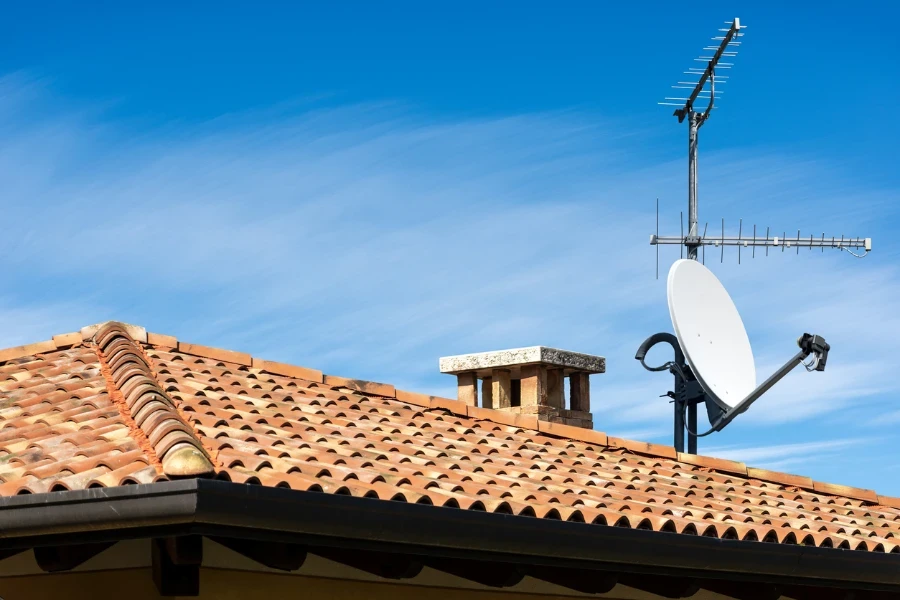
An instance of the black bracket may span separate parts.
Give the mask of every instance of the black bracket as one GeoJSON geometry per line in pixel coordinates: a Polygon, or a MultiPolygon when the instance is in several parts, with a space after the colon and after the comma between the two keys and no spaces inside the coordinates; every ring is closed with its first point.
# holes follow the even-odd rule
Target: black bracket
{"type": "Polygon", "coordinates": [[[697,438],[695,434],[697,427],[697,405],[705,402],[708,408],[714,403],[706,402],[706,395],[690,368],[686,363],[685,358],[675,335],[664,331],[651,336],[644,341],[636,352],[635,359],[639,360],[644,368],[650,371],[657,372],[668,370],[674,377],[674,389],[664,394],[672,399],[674,406],[674,447],[679,453],[684,451],[685,430],[688,434],[687,452],[693,454],[697,453],[697,438]],[[650,366],[644,361],[650,349],[660,343],[668,343],[672,348],[675,359],[658,366],[650,366]],[[685,424],[685,413],[688,417],[685,424]]]}

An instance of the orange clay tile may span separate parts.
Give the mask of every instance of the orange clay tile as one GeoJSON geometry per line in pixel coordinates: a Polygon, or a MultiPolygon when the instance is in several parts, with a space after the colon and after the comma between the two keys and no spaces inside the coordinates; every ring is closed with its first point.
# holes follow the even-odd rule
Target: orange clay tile
{"type": "Polygon", "coordinates": [[[67,334],[55,335],[52,339],[57,349],[62,349],[81,344],[82,340],[81,332],[73,332],[67,334]]]}
{"type": "Polygon", "coordinates": [[[609,442],[608,436],[604,433],[563,424],[552,423],[544,421],[537,421],[537,427],[540,432],[564,438],[571,438],[577,435],[580,441],[591,442],[603,446],[607,446],[609,442]]]}
{"type": "Polygon", "coordinates": [[[135,437],[150,457],[150,462],[161,464],[163,472],[170,476],[190,476],[211,475],[214,469],[201,443],[191,426],[186,423],[176,406],[159,385],[145,359],[143,350],[130,336],[121,324],[109,323],[99,328],[93,339],[100,359],[101,369],[111,395],[135,437]]]}
{"type": "Polygon", "coordinates": [[[752,468],[734,461],[676,453],[672,447],[627,440],[575,427],[538,422],[537,418],[470,406],[455,400],[397,390],[393,386],[320,375],[318,371],[256,359],[239,353],[182,343],[168,336],[146,334],[147,344],[129,334],[143,329],[108,324],[96,328],[83,344],[60,350],[53,341],[0,352],[0,496],[151,482],[186,473],[167,473],[166,458],[176,448],[188,448],[181,470],[204,460],[209,471],[195,474],[244,483],[404,501],[694,535],[883,552],[900,552],[900,500],[853,488],[816,482],[804,477],[752,468]]]}
{"type": "Polygon", "coordinates": [[[443,407],[458,415],[462,416],[462,413],[458,411],[460,406],[465,407],[465,413],[469,418],[473,418],[477,420],[485,420],[515,428],[525,428],[537,430],[538,426],[538,420],[536,415],[526,415],[471,406],[459,401],[447,401],[441,403],[443,407]],[[450,404],[450,402],[455,402],[455,404],[450,404]]]}
{"type": "Polygon", "coordinates": [[[651,455],[659,455],[674,459],[678,456],[673,447],[650,443],[624,439],[615,437],[608,437],[608,443],[610,446],[627,449],[639,453],[651,455]]]}
{"type": "Polygon", "coordinates": [[[271,361],[254,358],[251,358],[251,366],[253,367],[273,374],[282,375],[319,383],[323,382],[323,373],[318,370],[271,361]]]}
{"type": "Polygon", "coordinates": [[[395,392],[395,396],[398,400],[426,408],[430,407],[433,400],[437,399],[437,397],[419,393],[396,389],[395,392]]]}
{"type": "Polygon", "coordinates": [[[807,477],[796,475],[749,467],[747,467],[747,476],[752,479],[757,479],[782,484],[786,486],[792,486],[809,489],[813,489],[813,481],[807,477]]]}
{"type": "Polygon", "coordinates": [[[891,497],[878,495],[878,504],[881,505],[900,509],[900,498],[896,497],[891,497]]]}
{"type": "Polygon", "coordinates": [[[191,344],[178,341],[178,348],[179,350],[188,354],[234,363],[241,365],[250,366],[252,358],[249,354],[209,347],[195,344],[191,344]]]}
{"type": "Polygon", "coordinates": [[[355,390],[366,393],[392,397],[395,396],[395,389],[393,385],[369,381],[352,379],[329,375],[324,375],[324,384],[333,387],[342,387],[355,390]]]}
{"type": "MultiPolygon", "coordinates": [[[[134,340],[140,343],[147,343],[147,333],[144,327],[134,325],[125,323],[118,323],[121,327],[125,329],[129,336],[134,340]]],[[[96,324],[83,327],[80,331],[83,340],[86,341],[93,339],[99,329],[105,325],[113,322],[109,322],[96,324]]]]}
{"type": "Polygon", "coordinates": [[[681,462],[711,469],[722,472],[743,475],[747,475],[747,468],[744,463],[730,460],[698,455],[693,455],[685,453],[678,453],[676,458],[681,462]]]}
{"type": "Polygon", "coordinates": [[[42,342],[0,350],[0,363],[11,360],[52,351],[56,349],[56,344],[51,340],[42,342]]]}
{"type": "Polygon", "coordinates": [[[438,397],[432,397],[430,400],[430,407],[436,409],[442,409],[454,414],[463,416],[467,415],[467,404],[458,400],[455,400],[438,397]]]}
{"type": "Polygon", "coordinates": [[[147,332],[148,344],[155,346],[164,346],[170,348],[176,348],[178,344],[178,341],[176,337],[167,335],[150,332],[147,332]]]}
{"type": "Polygon", "coordinates": [[[878,496],[874,491],[835,484],[815,482],[813,486],[814,491],[835,495],[840,495],[864,500],[878,504],[878,496]]]}

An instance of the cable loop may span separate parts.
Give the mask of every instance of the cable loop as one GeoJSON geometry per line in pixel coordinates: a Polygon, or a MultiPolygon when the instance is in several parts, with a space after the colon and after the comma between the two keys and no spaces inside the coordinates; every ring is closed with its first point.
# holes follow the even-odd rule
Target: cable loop
{"type": "Polygon", "coordinates": [[[682,421],[685,425],[685,429],[689,432],[688,433],[696,437],[705,437],[709,435],[715,431],[715,429],[711,428],[707,431],[701,434],[699,434],[691,430],[687,423],[686,417],[687,401],[682,406],[682,421]]]}
{"type": "Polygon", "coordinates": [[[864,252],[863,254],[859,254],[855,253],[851,250],[848,248],[840,247],[840,250],[848,252],[850,255],[859,259],[865,258],[868,254],[868,251],[864,252]]]}
{"type": "Polygon", "coordinates": [[[808,372],[812,372],[815,371],[819,364],[820,358],[819,354],[813,354],[814,357],[812,361],[808,363],[800,361],[801,363],[808,372]]]}

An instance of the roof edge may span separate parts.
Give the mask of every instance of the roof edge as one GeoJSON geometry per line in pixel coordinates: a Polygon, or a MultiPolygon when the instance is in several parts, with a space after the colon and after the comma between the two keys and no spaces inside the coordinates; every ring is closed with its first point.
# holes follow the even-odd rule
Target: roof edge
{"type": "Polygon", "coordinates": [[[565,568],[620,569],[626,572],[757,581],[762,577],[775,583],[841,587],[893,591],[900,585],[895,556],[882,553],[703,537],[455,509],[417,504],[197,479],[191,480],[0,498],[0,549],[62,544],[78,535],[79,543],[184,534],[216,535],[387,552],[415,553],[439,557],[455,557],[565,568]]]}
{"type": "MultiPolygon", "coordinates": [[[[297,378],[341,387],[349,390],[392,398],[427,409],[441,409],[456,415],[513,427],[532,430],[551,436],[621,449],[649,457],[667,458],[726,475],[737,475],[751,479],[828,495],[837,495],[893,508],[900,508],[900,497],[885,496],[868,489],[816,481],[808,477],[751,467],[742,462],[708,456],[679,453],[671,446],[609,436],[605,432],[540,421],[533,415],[518,415],[468,405],[458,400],[398,389],[391,384],[327,375],[316,369],[256,358],[246,353],[184,342],[174,336],[149,332],[144,327],[120,323],[135,341],[171,349],[203,358],[207,358],[258,369],[271,374],[297,378]]],[[[79,331],[54,336],[49,340],[0,350],[0,364],[14,359],[65,349],[83,344],[103,326],[115,322],[109,321],[97,325],[87,326],[79,331]]]]}
{"type": "Polygon", "coordinates": [[[0,350],[0,363],[4,363],[24,357],[47,353],[82,345],[83,343],[80,332],[74,332],[72,333],[59,335],[55,336],[50,340],[24,345],[12,347],[0,350]]]}

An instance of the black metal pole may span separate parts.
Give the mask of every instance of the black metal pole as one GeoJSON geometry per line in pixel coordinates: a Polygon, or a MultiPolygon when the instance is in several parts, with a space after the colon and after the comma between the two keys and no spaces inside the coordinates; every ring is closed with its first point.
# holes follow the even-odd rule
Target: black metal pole
{"type": "MultiPolygon", "coordinates": [[[[688,217],[689,223],[688,234],[693,240],[698,234],[698,211],[697,188],[697,162],[698,140],[699,115],[691,109],[688,111],[689,133],[689,162],[688,217]]],[[[687,245],[687,258],[693,260],[698,260],[697,249],[697,245],[692,243],[687,245]]]]}
{"type": "Polygon", "coordinates": [[[688,454],[697,454],[697,437],[695,434],[697,430],[697,403],[691,403],[688,407],[687,411],[688,413],[688,454]]]}
{"type": "MultiPolygon", "coordinates": [[[[677,452],[684,452],[684,438],[685,430],[683,401],[677,399],[673,402],[674,408],[674,447],[677,452]]],[[[679,393],[679,390],[675,389],[676,395],[679,393]]]]}

